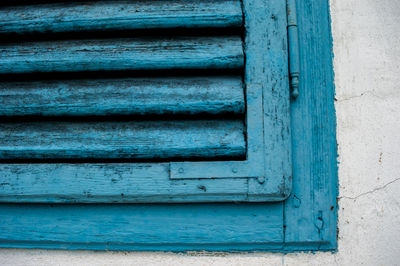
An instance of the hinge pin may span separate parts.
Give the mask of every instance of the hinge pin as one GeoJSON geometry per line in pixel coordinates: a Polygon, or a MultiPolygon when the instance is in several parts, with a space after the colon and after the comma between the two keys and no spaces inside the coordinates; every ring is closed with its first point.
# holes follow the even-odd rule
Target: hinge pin
{"type": "Polygon", "coordinates": [[[299,43],[296,8],[296,4],[295,0],[287,0],[287,22],[288,22],[287,26],[289,53],[289,72],[290,78],[291,98],[296,99],[299,95],[300,70],[299,43]]]}

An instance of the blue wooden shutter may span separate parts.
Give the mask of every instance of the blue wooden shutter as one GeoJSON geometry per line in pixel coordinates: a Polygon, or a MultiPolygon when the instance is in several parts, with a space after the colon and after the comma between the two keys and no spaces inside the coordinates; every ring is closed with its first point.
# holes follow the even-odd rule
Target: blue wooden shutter
{"type": "Polygon", "coordinates": [[[46,1],[22,1],[0,7],[0,32],[6,39],[0,46],[0,117],[0,201],[5,202],[83,202],[197,202],[220,201],[276,201],[285,199],[291,191],[291,166],[286,5],[285,1],[239,0],[176,0],[172,1],[78,1],[74,2],[46,1]]]}

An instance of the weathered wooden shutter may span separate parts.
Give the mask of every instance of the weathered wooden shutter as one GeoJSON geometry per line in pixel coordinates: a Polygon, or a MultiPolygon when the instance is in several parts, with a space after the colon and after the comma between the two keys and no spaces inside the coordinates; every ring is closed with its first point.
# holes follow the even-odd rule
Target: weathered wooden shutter
{"type": "Polygon", "coordinates": [[[0,19],[0,32],[3,40],[0,46],[0,202],[105,202],[193,202],[216,201],[272,201],[283,200],[289,195],[291,187],[291,168],[286,6],[285,0],[224,0],[116,1],[15,1],[10,4],[1,4],[0,19]],[[264,17],[272,12],[274,17],[264,17]]]}

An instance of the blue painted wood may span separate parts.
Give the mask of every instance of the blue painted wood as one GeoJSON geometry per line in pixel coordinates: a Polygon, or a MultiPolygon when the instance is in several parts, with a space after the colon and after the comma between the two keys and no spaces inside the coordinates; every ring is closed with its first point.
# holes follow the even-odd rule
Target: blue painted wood
{"type": "Polygon", "coordinates": [[[145,78],[66,80],[57,80],[10,82],[0,82],[0,116],[22,116],[26,115],[55,116],[87,116],[126,115],[171,115],[182,114],[186,115],[203,114],[244,114],[245,108],[244,91],[241,76],[227,76],[225,77],[145,78]]]}
{"type": "Polygon", "coordinates": [[[329,22],[329,1],[297,0],[299,15],[300,58],[302,73],[302,92],[297,101],[292,103],[292,131],[297,132],[293,137],[293,191],[289,199],[283,203],[233,204],[124,204],[92,205],[0,204],[0,246],[6,247],[77,249],[150,250],[184,251],[189,250],[249,251],[269,250],[283,252],[290,252],[298,250],[334,250],[336,246],[336,201],[337,185],[335,125],[333,98],[334,91],[331,59],[332,55],[329,22]]]}
{"type": "Polygon", "coordinates": [[[196,28],[203,27],[207,28],[222,27],[240,27],[242,23],[242,14],[240,0],[171,0],[167,2],[163,1],[145,1],[72,1],[68,3],[51,2],[46,4],[21,6],[12,6],[2,7],[0,11],[0,33],[12,33],[23,34],[28,33],[69,32],[101,30],[122,30],[164,28],[196,28]]]}
{"type": "Polygon", "coordinates": [[[224,37],[188,37],[158,38],[150,37],[119,39],[85,40],[52,41],[34,42],[10,43],[0,45],[0,74],[43,72],[54,72],[58,71],[65,72],[88,71],[133,70],[187,69],[237,69],[243,67],[244,61],[241,36],[226,36],[224,37]]]}
{"type": "MultiPolygon", "coordinates": [[[[55,123],[51,126],[41,123],[3,124],[4,143],[0,148],[0,157],[4,159],[127,159],[164,159],[189,161],[193,159],[208,159],[212,162],[170,162],[170,179],[230,179],[234,178],[249,179],[247,192],[235,192],[235,188],[229,189],[217,197],[206,198],[188,192],[184,200],[197,202],[210,200],[229,201],[240,199],[244,201],[277,201],[285,199],[291,191],[289,125],[289,101],[287,83],[287,62],[280,59],[287,58],[287,46],[281,47],[281,43],[286,41],[286,5],[282,2],[273,3],[269,6],[260,2],[244,3],[246,20],[246,72],[245,76],[247,109],[246,116],[246,128],[237,120],[234,125],[225,121],[215,122],[219,129],[213,128],[192,127],[192,122],[184,122],[189,128],[163,123],[151,124],[151,130],[147,130],[148,123],[131,123],[127,126],[121,123],[55,123]],[[259,18],[271,10],[277,14],[259,24],[259,18]],[[214,161],[224,157],[233,158],[237,161],[214,161]],[[26,138],[28,132],[36,138],[26,138]],[[281,31],[270,31],[277,26],[281,31]],[[246,131],[247,142],[244,141],[244,131],[246,131]],[[280,84],[275,84],[275,80],[282,80],[280,84]],[[266,66],[270,72],[264,74],[266,66]],[[265,50],[271,50],[266,57],[265,50]]],[[[23,68],[32,66],[37,70],[47,71],[62,66],[59,71],[71,65],[63,65],[64,59],[60,60],[59,55],[75,59],[73,69],[80,70],[81,60],[89,60],[96,68],[98,61],[108,67],[103,57],[109,55],[104,50],[110,52],[110,57],[114,57],[115,50],[127,52],[127,46],[134,46],[139,57],[132,61],[126,57],[127,65],[137,61],[133,68],[142,69],[150,61],[158,65],[153,68],[162,68],[163,60],[172,59],[164,62],[168,66],[191,63],[193,53],[205,57],[200,47],[217,46],[215,60],[219,64],[228,58],[220,55],[219,50],[232,51],[239,54],[235,59],[243,62],[243,57],[240,37],[196,38],[194,44],[178,43],[188,38],[167,39],[168,45],[159,40],[145,39],[146,45],[141,45],[142,39],[135,39],[137,43],[132,45],[126,40],[121,45],[121,40],[112,43],[112,48],[92,48],[98,55],[97,61],[85,54],[94,53],[86,45],[73,40],[72,50],[79,53],[65,53],[69,50],[49,42],[35,43],[52,49],[45,48],[42,55],[37,55],[41,63],[31,62],[32,58],[23,62],[23,68]],[[178,48],[179,57],[169,58],[165,47],[174,51],[174,47],[178,48]],[[204,45],[204,40],[212,39],[211,46],[204,45]],[[233,47],[224,47],[222,40],[228,42],[233,47]],[[48,59],[52,52],[56,54],[55,59],[48,59]],[[43,63],[52,64],[47,68],[43,63]],[[79,54],[84,49],[84,54],[79,54]]],[[[23,195],[38,202],[62,201],[66,198],[79,202],[87,202],[87,198],[80,188],[78,195],[73,188],[68,186],[55,197],[49,197],[49,191],[32,190],[29,182],[19,187],[20,194],[15,196],[7,189],[2,201],[24,201],[23,195]]],[[[35,179],[46,185],[52,179],[55,172],[66,178],[73,176],[84,183],[80,165],[76,165],[76,171],[60,167],[56,170],[39,173],[35,171],[35,179]]],[[[113,192],[113,196],[103,197],[100,192],[104,182],[90,186],[95,190],[91,193],[92,201],[99,202],[120,201],[119,193],[113,192]]],[[[124,201],[153,202],[160,197],[155,193],[153,198],[137,193],[132,193],[124,201]]],[[[16,46],[12,44],[5,45],[11,50],[16,49],[25,52],[26,45],[32,49],[38,49],[29,43],[16,46]]],[[[210,182],[214,189],[218,189],[219,182],[210,182]]],[[[116,179],[115,174],[108,173],[107,179],[116,179]]],[[[91,175],[99,175],[92,168],[88,167],[91,175]]],[[[148,168],[145,177],[152,177],[152,172],[148,168]]],[[[13,180],[10,187],[19,186],[13,180]]],[[[94,40],[101,43],[106,40],[94,40]]],[[[225,64],[220,67],[230,68],[225,64]]]]}
{"type": "Polygon", "coordinates": [[[249,177],[249,184],[248,201],[274,201],[286,199],[290,195],[292,178],[291,159],[290,119],[289,104],[288,65],[287,61],[281,58],[288,58],[287,45],[281,46],[287,43],[287,32],[286,5],[285,1],[266,3],[262,1],[251,0],[243,2],[246,25],[245,51],[246,57],[245,74],[247,109],[246,117],[247,129],[247,159],[245,163],[222,162],[179,162],[171,163],[171,179],[211,178],[249,177]],[[269,14],[266,19],[260,20],[265,14],[269,14]]]}
{"type": "Polygon", "coordinates": [[[0,189],[0,202],[37,203],[125,203],[150,202],[187,202],[200,201],[204,202],[227,201],[247,201],[247,179],[220,179],[214,180],[200,179],[184,180],[186,181],[169,180],[169,163],[154,164],[150,163],[113,163],[79,164],[56,163],[38,164],[0,164],[0,174],[1,178],[0,189]]]}
{"type": "Polygon", "coordinates": [[[249,179],[249,198],[263,198],[266,194],[284,199],[290,194],[292,178],[291,157],[290,101],[289,100],[287,36],[286,29],[287,25],[285,1],[243,0],[246,32],[245,45],[246,62],[245,71],[245,82],[250,84],[255,83],[261,84],[263,91],[263,137],[264,169],[264,179],[249,179]]]}
{"type": "Polygon", "coordinates": [[[329,1],[297,0],[300,53],[301,79],[300,89],[301,93],[297,99],[292,102],[292,130],[297,133],[293,135],[293,175],[294,184],[291,196],[285,203],[285,221],[286,229],[285,238],[287,250],[332,250],[337,248],[337,206],[336,201],[337,191],[337,172],[336,125],[334,103],[334,86],[332,60],[332,44],[329,14],[329,1]]]}
{"type": "MultiPolygon", "coordinates": [[[[246,155],[247,157],[245,161],[221,161],[217,162],[213,161],[209,162],[171,162],[171,179],[182,179],[205,178],[209,179],[224,178],[234,178],[243,177],[261,179],[259,178],[264,178],[264,166],[263,125],[263,107],[262,86],[259,84],[247,84],[246,89],[246,101],[247,105],[246,116],[246,145],[247,150],[246,155]],[[207,171],[203,171],[203,169],[207,169],[207,171]]],[[[282,200],[281,195],[277,196],[276,193],[262,196],[264,200],[282,200]]],[[[272,192],[280,189],[279,188],[271,188],[272,192]]]]}
{"type": "Polygon", "coordinates": [[[178,251],[190,249],[197,250],[251,250],[278,249],[282,246],[283,234],[282,211],[281,204],[271,204],[268,209],[262,204],[168,204],[124,205],[120,204],[106,205],[49,205],[35,204],[31,205],[11,204],[3,204],[0,210],[0,247],[49,248],[77,249],[118,250],[153,250],[178,251]]]}
{"type": "MultiPolygon", "coordinates": [[[[189,160],[194,158],[201,159],[209,158],[216,159],[223,157],[235,157],[239,158],[245,156],[245,143],[243,122],[239,120],[182,120],[174,121],[169,121],[89,122],[63,122],[55,121],[33,122],[10,122],[0,123],[0,159],[118,159],[122,158],[135,159],[180,159],[189,160]]],[[[48,172],[41,173],[47,176],[48,172]]]]}

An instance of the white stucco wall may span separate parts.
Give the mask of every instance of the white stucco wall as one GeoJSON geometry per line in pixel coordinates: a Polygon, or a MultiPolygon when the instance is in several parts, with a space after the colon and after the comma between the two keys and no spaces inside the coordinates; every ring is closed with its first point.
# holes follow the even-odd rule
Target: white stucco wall
{"type": "Polygon", "coordinates": [[[338,253],[294,254],[279,254],[265,253],[232,255],[216,253],[197,254],[147,253],[68,251],[0,249],[0,265],[250,265],[400,265],[400,29],[400,0],[331,0],[331,9],[335,59],[334,58],[337,100],[336,105],[338,125],[340,198],[339,225],[339,249],[338,253]]]}

